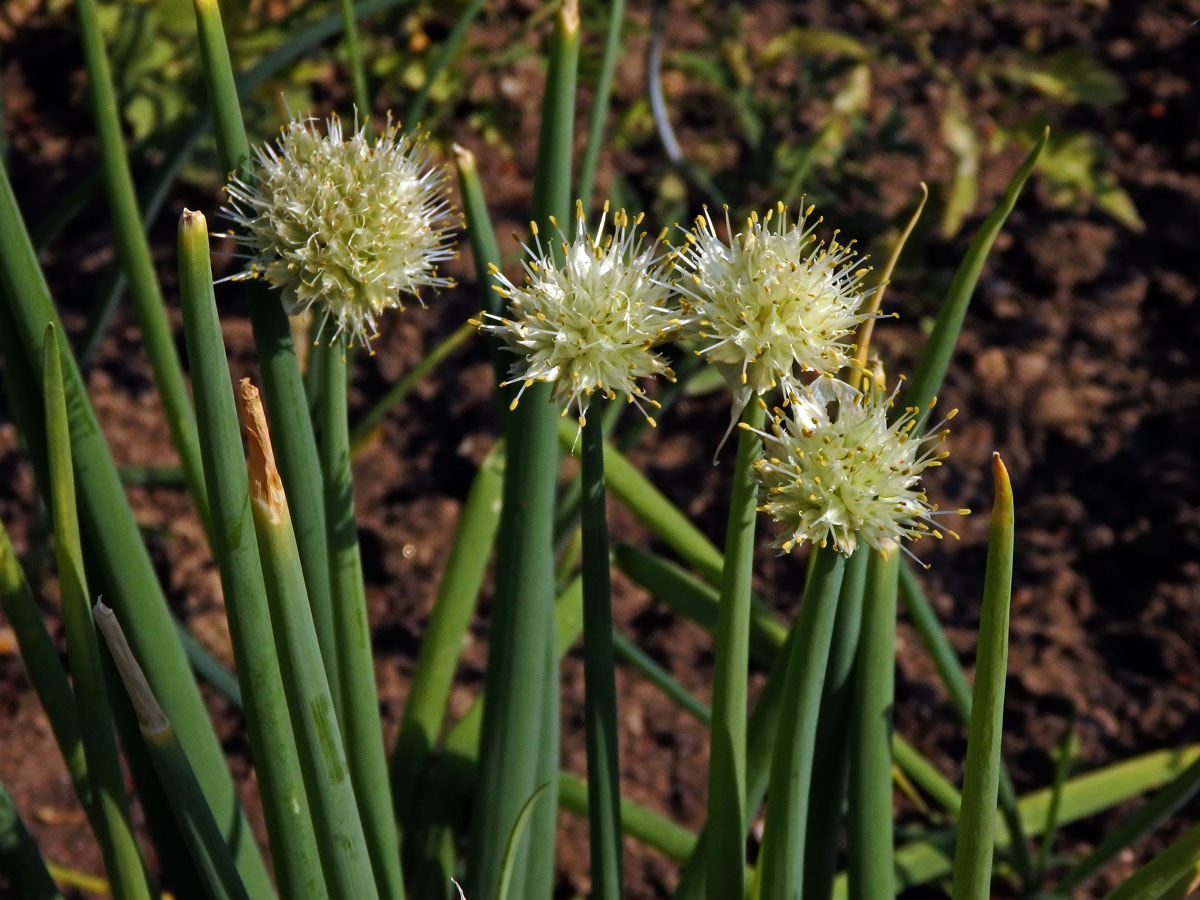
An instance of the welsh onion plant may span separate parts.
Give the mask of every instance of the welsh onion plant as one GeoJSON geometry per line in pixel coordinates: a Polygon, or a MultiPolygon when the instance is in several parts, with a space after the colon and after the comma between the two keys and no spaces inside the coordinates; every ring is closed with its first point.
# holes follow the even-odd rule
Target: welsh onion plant
{"type": "MultiPolygon", "coordinates": [[[[949,533],[925,482],[943,459],[944,423],[928,424],[985,259],[1047,141],[1043,134],[967,250],[911,378],[891,381],[867,351],[885,286],[911,223],[879,276],[811,209],[699,218],[677,234],[615,209],[589,214],[624,4],[613,2],[581,172],[572,171],[580,14],[573,0],[556,9],[523,271],[506,276],[474,157],[456,148],[463,211],[485,309],[471,324],[491,337],[503,433],[468,492],[394,746],[383,746],[349,460],[384,412],[349,429],[347,371],[391,309],[423,288],[452,289],[437,267],[454,255],[456,218],[434,147],[392,120],[372,134],[367,76],[349,2],[340,3],[360,122],[292,118],[275,143],[250,150],[216,0],[194,0],[200,49],[233,232],[250,258],[233,279],[213,286],[206,217],[185,209],[178,223],[178,275],[192,402],[144,244],[93,6],[80,2],[81,30],[120,254],[190,491],[221,577],[238,678],[226,696],[245,713],[274,878],[242,813],[191,670],[229,677],[178,633],[70,350],[5,170],[0,181],[0,338],[6,398],[51,517],[66,651],[64,666],[14,546],[0,529],[0,600],[104,860],[112,897],[316,898],[454,897],[462,880],[471,900],[547,900],[553,893],[556,812],[561,808],[588,819],[592,896],[624,897],[622,841],[630,836],[680,863],[679,900],[883,898],[920,883],[946,883],[954,900],[983,900],[1000,877],[1021,897],[1066,895],[1200,790],[1200,747],[1175,748],[1071,778],[1066,750],[1051,788],[1018,798],[999,755],[1016,508],[1008,473],[998,455],[974,685],[969,684],[913,574],[911,542],[949,533]],[[647,380],[673,377],[664,346],[678,341],[688,354],[679,372],[717,371],[731,389],[732,461],[705,445],[731,481],[725,547],[718,548],[614,447],[612,419],[591,409],[622,395],[648,419],[670,396],[647,380]],[[711,731],[708,819],[697,835],[622,796],[615,663],[619,654],[711,731]],[[961,791],[891,729],[897,603],[907,608],[968,731],[961,791]],[[610,565],[675,611],[714,633],[715,667],[711,710],[613,629],[610,565]],[[758,512],[775,519],[775,550],[809,548],[804,597],[790,622],[774,614],[752,588],[758,512]],[[487,681],[470,711],[451,724],[447,704],[456,663],[496,545],[487,681]],[[583,636],[587,784],[559,768],[558,661],[583,636]],[[1063,876],[1048,850],[1055,828],[1157,789],[1156,795],[1063,876]],[[245,292],[259,360],[263,393],[228,368],[218,298],[245,292]],[[674,557],[609,541],[607,502],[624,504],[674,557]],[[938,806],[919,835],[894,828],[895,783],[938,806]],[[304,379],[287,316],[314,312],[318,378],[304,379]],[[571,522],[579,510],[581,574],[571,551],[555,560],[555,522],[571,522]],[[155,854],[138,840],[114,735],[118,737],[155,854]],[[562,451],[581,457],[579,502],[556,489],[562,451]],[[751,663],[768,673],[752,710],[747,685],[751,663]],[[562,231],[576,190],[575,228],[562,231]],[[1043,837],[1034,865],[1027,841],[1043,837]]],[[[0,880],[19,898],[58,897],[72,874],[46,860],[0,784],[0,880]]],[[[1196,881],[1200,842],[1193,828],[1113,893],[1113,898],[1182,898],[1196,881]]],[[[413,371],[430,373],[468,333],[463,325],[413,371]]],[[[470,3],[447,40],[458,41],[480,7],[470,3]]],[[[413,106],[434,101],[426,85],[413,106]]]]}

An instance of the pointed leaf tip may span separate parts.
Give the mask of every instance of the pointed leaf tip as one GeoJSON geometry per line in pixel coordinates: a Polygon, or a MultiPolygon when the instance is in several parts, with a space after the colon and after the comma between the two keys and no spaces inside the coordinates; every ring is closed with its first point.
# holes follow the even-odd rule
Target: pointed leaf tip
{"type": "Polygon", "coordinates": [[[461,171],[475,169],[476,163],[475,157],[472,151],[457,143],[452,144],[452,151],[455,157],[456,164],[461,171]]]}
{"type": "Polygon", "coordinates": [[[1011,519],[1013,514],[1013,500],[1011,484],[1007,469],[998,451],[993,453],[993,467],[995,498],[992,516],[994,520],[1001,518],[1011,519]]]}

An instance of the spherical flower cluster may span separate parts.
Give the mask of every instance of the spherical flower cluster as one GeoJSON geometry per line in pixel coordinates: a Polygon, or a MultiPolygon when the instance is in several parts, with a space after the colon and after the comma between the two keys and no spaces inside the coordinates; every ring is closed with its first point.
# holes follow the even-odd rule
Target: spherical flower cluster
{"type": "Polygon", "coordinates": [[[938,465],[947,454],[936,449],[949,431],[939,427],[922,435],[915,435],[919,410],[910,407],[889,423],[888,414],[897,393],[876,399],[833,377],[820,377],[809,388],[791,393],[785,410],[776,410],[769,432],[758,432],[763,440],[763,456],[754,463],[754,476],[763,491],[760,511],[768,512],[784,529],[773,545],[784,553],[805,540],[850,555],[861,542],[886,554],[885,542],[931,535],[940,539],[943,535],[934,522],[935,515],[968,513],[967,509],[940,513],[918,487],[924,469],[938,465]]]}
{"type": "Polygon", "coordinates": [[[389,119],[385,130],[370,142],[363,126],[346,139],[339,118],[330,117],[323,137],[311,118],[296,118],[285,126],[276,142],[255,149],[253,174],[247,181],[235,176],[227,188],[231,207],[226,210],[239,228],[237,238],[251,252],[247,266],[236,278],[263,278],[279,289],[290,312],[299,313],[312,308],[323,315],[322,328],[332,320],[334,338],[346,331],[350,342],[366,343],[376,332],[376,317],[388,307],[402,308],[402,294],[417,295],[421,287],[448,287],[452,280],[438,275],[438,264],[455,256],[451,244],[452,212],[445,191],[444,168],[431,165],[420,141],[409,138],[389,119]]]}
{"type": "Polygon", "coordinates": [[[731,243],[722,241],[708,212],[697,218],[694,230],[686,232],[687,244],[677,255],[677,265],[690,276],[679,285],[690,320],[686,336],[705,345],[700,352],[721,368],[735,393],[734,415],[738,416],[753,395],[761,396],[781,383],[790,384],[799,370],[833,374],[850,362],[848,336],[867,315],[859,313],[870,291],[861,285],[867,269],[861,267],[853,243],[843,246],[835,237],[827,246],[812,233],[821,220],[810,221],[811,206],[792,222],[783,203],[763,217],[752,215],[741,233],[734,235],[725,215],[731,243]]]}
{"type": "Polygon", "coordinates": [[[593,237],[586,228],[581,204],[577,206],[577,233],[571,242],[560,231],[562,263],[557,262],[551,248],[541,242],[536,223],[533,227],[533,248],[525,244],[524,281],[519,287],[493,268],[497,290],[508,300],[511,318],[483,313],[473,323],[496,336],[518,357],[505,384],[522,382],[514,407],[525,389],[536,381],[551,382],[553,400],[567,409],[575,407],[583,423],[593,391],[600,391],[610,398],[622,393],[654,424],[646,408],[659,405],[647,397],[638,379],[661,375],[673,381],[673,375],[664,358],[652,348],[673,336],[680,326],[679,309],[673,304],[657,240],[647,244],[643,233],[636,230],[642,218],[630,219],[622,210],[611,216],[612,232],[605,236],[608,206],[593,237]]]}

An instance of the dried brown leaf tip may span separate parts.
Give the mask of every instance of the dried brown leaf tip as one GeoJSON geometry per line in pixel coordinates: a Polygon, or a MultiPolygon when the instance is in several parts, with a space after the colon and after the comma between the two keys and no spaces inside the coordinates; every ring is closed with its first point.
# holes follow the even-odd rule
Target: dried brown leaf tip
{"type": "Polygon", "coordinates": [[[243,421],[249,437],[249,458],[248,463],[251,499],[266,512],[272,523],[280,523],[286,502],[283,486],[275,463],[267,421],[258,389],[252,384],[249,378],[243,378],[239,385],[238,397],[243,421]]]}

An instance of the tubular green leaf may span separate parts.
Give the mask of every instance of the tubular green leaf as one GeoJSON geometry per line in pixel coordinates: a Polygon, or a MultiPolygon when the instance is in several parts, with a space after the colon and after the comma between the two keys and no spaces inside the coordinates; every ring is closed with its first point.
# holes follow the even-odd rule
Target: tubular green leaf
{"type": "MultiPolygon", "coordinates": [[[[424,793],[419,820],[424,833],[416,836],[422,856],[420,865],[414,873],[414,896],[425,897],[445,888],[451,871],[444,863],[445,849],[454,843],[450,830],[477,784],[477,762],[482,756],[480,739],[483,714],[486,705],[486,693],[477,699],[447,733],[432,783],[424,793]]],[[[555,635],[553,645],[556,660],[562,658],[578,638],[582,630],[582,578],[575,578],[555,600],[555,635]]]]}
{"type": "MultiPolygon", "coordinates": [[[[174,633],[173,620],[84,387],[83,380],[73,358],[64,350],[62,358],[81,520],[93,552],[94,568],[156,693],[179,730],[180,739],[197,772],[215,815],[232,844],[242,877],[255,897],[269,897],[274,891],[247,821],[241,816],[229,772],[184,651],[174,633]]],[[[47,322],[60,323],[20,214],[6,173],[0,168],[0,305],[5,305],[2,341],[12,371],[27,370],[35,384],[42,378],[44,330],[47,322]]],[[[41,445],[41,424],[26,404],[14,407],[31,448],[41,445]]]]}
{"type": "MultiPolygon", "coordinates": [[[[477,276],[479,298],[485,310],[496,315],[503,314],[504,301],[492,287],[501,284],[495,277],[500,261],[500,255],[473,153],[456,144],[454,150],[468,237],[477,276]]],[[[507,360],[498,340],[490,337],[488,344],[492,359],[495,381],[498,386],[506,378],[507,360]]]]}
{"type": "Polygon", "coordinates": [[[23,821],[4,785],[0,781],[0,868],[5,874],[8,886],[14,896],[29,900],[64,900],[50,875],[36,843],[23,821]]]}
{"type": "MultiPolygon", "coordinates": [[[[490,900],[499,874],[501,849],[496,836],[509,834],[522,805],[538,785],[550,782],[549,795],[536,809],[519,851],[522,861],[513,879],[513,895],[528,900],[543,900],[550,896],[555,844],[559,742],[557,673],[549,639],[553,623],[554,582],[552,540],[555,482],[559,464],[555,436],[557,412],[549,401],[549,385],[537,384],[526,390],[519,405],[504,418],[508,457],[498,552],[493,616],[485,690],[490,699],[484,710],[479,771],[479,800],[471,841],[470,874],[473,897],[490,900]]],[[[578,3],[567,0],[558,12],[549,62],[533,192],[533,219],[542,225],[554,217],[566,221],[569,211],[575,84],[579,45],[578,3]]]]}
{"type": "Polygon", "coordinates": [[[961,795],[955,786],[909,744],[898,735],[892,734],[892,754],[896,764],[908,778],[953,817],[957,817],[961,806],[961,795]]]}
{"type": "Polygon", "coordinates": [[[91,605],[83,567],[83,551],[76,509],[76,500],[67,407],[59,347],[61,339],[53,325],[49,325],[44,336],[44,402],[56,556],[68,657],[71,668],[76,709],[96,815],[93,824],[115,896],[125,900],[150,900],[151,891],[133,827],[113,730],[112,715],[104,681],[99,647],[90,612],[91,605]]]}
{"type": "Polygon", "coordinates": [[[617,729],[617,709],[609,552],[604,475],[604,436],[600,417],[583,422],[581,470],[582,500],[581,514],[583,569],[585,715],[587,783],[589,806],[589,843],[593,899],[598,900],[620,900],[622,889],[621,797],[617,729]]]}
{"type": "Polygon", "coordinates": [[[324,482],[330,581],[332,592],[339,688],[342,694],[338,717],[349,765],[349,772],[365,832],[379,896],[386,898],[403,898],[404,892],[400,868],[399,845],[385,755],[355,513],[347,417],[347,371],[351,352],[341,339],[320,347],[324,377],[319,406],[322,435],[320,457],[324,482]]]}
{"type": "Polygon", "coordinates": [[[614,649],[616,656],[628,663],[659,689],[664,695],[706,727],[711,725],[711,709],[700,701],[653,659],[630,640],[614,630],[613,635],[614,649]]]}
{"type": "Polygon", "coordinates": [[[250,163],[250,149],[246,135],[230,57],[217,0],[193,0],[203,69],[221,165],[228,175],[243,174],[250,163]]]}
{"type": "Polygon", "coordinates": [[[855,663],[853,695],[853,722],[850,733],[849,753],[851,757],[847,804],[847,858],[849,862],[849,883],[851,900],[873,900],[894,895],[892,803],[892,712],[894,689],[897,575],[901,552],[899,546],[893,545],[886,559],[872,553],[868,566],[868,594],[864,601],[863,624],[855,663]]]}
{"type": "Polygon", "coordinates": [[[987,256],[1006,219],[1014,207],[1024,184],[1034,167],[1049,137],[1048,127],[1014,175],[996,209],[987,217],[972,241],[955,275],[928,339],[905,391],[902,407],[916,406],[927,412],[940,388],[951,359],[972,295],[987,256]]]}
{"type": "MultiPolygon", "coordinates": [[[[927,652],[934,663],[951,702],[963,723],[969,725],[971,714],[971,690],[965,674],[932,608],[909,565],[902,565],[900,571],[900,597],[927,652]]],[[[1018,837],[1012,847],[1015,861],[1022,870],[1032,873],[1032,866],[1014,788],[1006,767],[1002,765],[999,786],[999,801],[1009,832],[1018,837]]]]}
{"type": "Polygon", "coordinates": [[[220,573],[252,750],[254,754],[273,855],[282,897],[326,897],[324,883],[294,735],[288,714],[250,507],[247,477],[232,388],[213,291],[207,229],[203,214],[184,210],[179,226],[180,285],[188,358],[201,428],[201,447],[214,522],[214,553],[220,573]]]}
{"type": "Polygon", "coordinates": [[[365,69],[357,31],[353,0],[338,0],[343,21],[343,39],[352,80],[354,99],[359,115],[367,118],[371,113],[370,96],[368,92],[365,69]]]}
{"type": "Polygon", "coordinates": [[[544,784],[536,789],[522,807],[507,840],[495,896],[499,900],[509,900],[512,880],[519,861],[517,849],[534,808],[540,796],[550,785],[544,784]]]}
{"type": "MultiPolygon", "coordinates": [[[[1070,824],[1120,804],[1147,791],[1157,788],[1175,777],[1200,758],[1200,744],[1181,748],[1157,751],[1079,776],[1067,782],[1063,790],[1059,818],[1060,825],[1070,824]]],[[[948,830],[898,848],[896,854],[897,891],[936,880],[952,873],[954,833],[948,830]]],[[[1027,833],[1036,835],[1044,825],[1053,792],[1048,788],[1027,795],[1019,800],[1019,809],[1027,833]]],[[[997,845],[1004,848],[1009,842],[1004,821],[997,815],[997,845]]],[[[835,885],[834,900],[847,900],[846,878],[842,874],[835,885]]]]}
{"type": "MultiPolygon", "coordinates": [[[[719,598],[718,591],[701,582],[679,567],[643,549],[625,544],[619,544],[613,549],[614,562],[624,575],[650,593],[655,599],[709,631],[715,631],[719,598]]],[[[749,651],[751,660],[758,665],[769,668],[786,638],[788,631],[762,602],[753,602],[749,651]]]]}
{"type": "MultiPolygon", "coordinates": [[[[278,462],[285,490],[291,499],[293,522],[325,667],[339,717],[342,692],[339,677],[326,530],[326,515],[321,466],[290,324],[280,301],[258,282],[247,284],[250,315],[270,426],[278,449],[278,462]]],[[[214,121],[214,129],[220,162],[227,173],[249,176],[250,153],[217,0],[194,0],[203,67],[214,121]]]]}
{"type": "Polygon", "coordinates": [[[453,58],[464,38],[469,27],[483,7],[485,0],[471,0],[457,18],[453,26],[441,43],[434,59],[430,65],[423,83],[421,87],[411,100],[405,112],[404,123],[407,130],[411,131],[419,124],[431,91],[437,80],[453,58]]]}
{"type": "MultiPolygon", "coordinates": [[[[696,835],[674,822],[649,809],[622,798],[621,805],[622,828],[624,833],[643,844],[656,850],[672,860],[680,861],[688,858],[696,845],[696,835]]],[[[570,773],[561,772],[558,781],[560,800],[563,809],[582,817],[589,816],[589,799],[586,785],[570,773]]]]}
{"type": "MultiPolygon", "coordinates": [[[[656,535],[665,541],[710,584],[720,584],[723,564],[722,554],[693,523],[619,453],[613,447],[607,447],[605,454],[605,476],[608,490],[656,535]]],[[[577,424],[565,418],[558,426],[559,446],[577,453],[579,448],[574,447],[577,430],[577,424]]]]}
{"type": "Polygon", "coordinates": [[[804,838],[806,833],[812,782],[812,770],[822,683],[827,668],[833,627],[846,559],[839,553],[818,553],[796,622],[797,635],[790,651],[784,690],[787,702],[781,713],[771,764],[761,862],[761,897],[765,900],[790,900],[800,894],[804,880],[804,838]]]}
{"type": "MultiPolygon", "coordinates": [[[[803,896],[809,900],[828,900],[835,875],[843,807],[846,797],[846,785],[853,744],[848,742],[851,720],[853,673],[860,637],[869,551],[864,549],[849,557],[840,590],[828,665],[822,692],[815,754],[811,809],[804,846],[805,860],[803,896]]],[[[829,552],[816,548],[813,553],[829,552]]]]}
{"type": "Polygon", "coordinates": [[[196,870],[210,900],[249,900],[232,858],[196,779],[195,774],[131,650],[111,609],[98,601],[94,608],[96,625],[107,644],[112,659],[136,711],[139,727],[160,782],[168,787],[165,793],[196,870]]]}
{"type": "Polygon", "coordinates": [[[766,410],[759,403],[750,403],[743,414],[732,484],[715,638],[713,717],[710,747],[708,841],[708,900],[743,896],[746,822],[745,769],[749,651],[751,623],[751,592],[758,486],[753,477],[753,464],[762,448],[758,434],[763,425],[766,410]]]}
{"type": "MultiPolygon", "coordinates": [[[[1065,875],[1055,888],[1057,893],[1068,895],[1096,873],[1120,852],[1142,838],[1179,809],[1200,791],[1200,758],[1189,765],[1166,785],[1151,799],[1112,830],[1081,860],[1065,875]]],[[[1060,825],[1063,821],[1061,810],[1058,817],[1060,825]]]]}
{"type": "Polygon", "coordinates": [[[505,453],[503,442],[498,442],[482,463],[464,503],[439,589],[415,664],[408,695],[390,763],[391,784],[401,827],[410,832],[417,830],[412,818],[419,810],[419,783],[445,718],[446,706],[465,635],[476,606],[500,518],[505,453]]]}
{"type": "Polygon", "coordinates": [[[588,134],[580,169],[578,193],[586,209],[591,208],[595,178],[602,146],[617,56],[621,48],[621,33],[624,16],[625,0],[610,0],[608,11],[608,23],[600,71],[593,95],[593,103],[589,119],[588,134]]]}
{"type": "Polygon", "coordinates": [[[0,522],[0,605],[14,633],[24,665],[37,694],[66,765],[67,771],[81,804],[92,821],[96,813],[88,780],[87,765],[80,736],[74,696],[68,678],[59,661],[57,649],[47,630],[14,549],[0,522]]]}
{"type": "Polygon", "coordinates": [[[249,439],[250,506],[261,556],[271,622],[293,731],[297,736],[300,767],[313,815],[313,827],[330,897],[372,898],[376,890],[363,828],[316,635],[286,497],[277,470],[265,416],[257,390],[244,378],[239,387],[240,406],[249,439]]]}
{"type": "Polygon", "coordinates": [[[1051,851],[1058,828],[1058,817],[1061,804],[1061,792],[1070,769],[1075,759],[1076,749],[1074,738],[1074,732],[1076,721],[1076,708],[1073,704],[1059,744],[1054,777],[1052,784],[1052,799],[1035,861],[1034,874],[1034,882],[1040,884],[1044,882],[1051,851]]]}
{"type": "Polygon", "coordinates": [[[995,501],[992,511],[972,706],[964,774],[963,799],[955,851],[952,900],[986,900],[990,896],[1000,758],[1012,575],[1014,511],[1011,487],[1006,469],[998,454],[994,454],[995,501]]]}
{"type": "Polygon", "coordinates": [[[101,169],[112,216],[116,247],[124,271],[150,363],[176,450],[179,454],[192,498],[202,524],[209,533],[211,529],[194,415],[186,393],[183,376],[137,202],[137,198],[121,132],[121,122],[100,27],[95,0],[77,0],[77,9],[91,101],[101,158],[101,169]]]}
{"type": "Polygon", "coordinates": [[[368,410],[351,430],[350,439],[352,457],[356,456],[371,438],[376,429],[386,416],[419,382],[472,336],[476,330],[469,324],[462,324],[430,351],[368,410]]]}
{"type": "MultiPolygon", "coordinates": [[[[1195,878],[1195,866],[1200,859],[1200,825],[1196,825],[1146,865],[1127,879],[1108,895],[1107,900],[1162,900],[1181,880],[1195,878]]],[[[1176,897],[1185,897],[1189,891],[1175,893],[1176,897]]]]}

